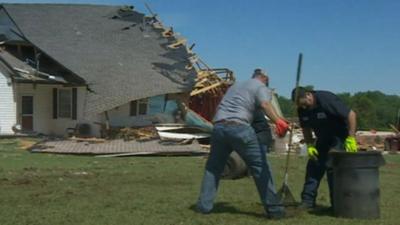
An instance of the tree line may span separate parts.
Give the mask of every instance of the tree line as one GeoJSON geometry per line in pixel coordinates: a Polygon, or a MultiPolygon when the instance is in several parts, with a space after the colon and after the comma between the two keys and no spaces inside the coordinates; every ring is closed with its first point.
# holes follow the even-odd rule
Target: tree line
{"type": "MultiPolygon", "coordinates": [[[[338,93],[337,95],[352,109],[357,113],[358,130],[390,130],[389,124],[399,127],[400,101],[400,96],[396,95],[387,95],[379,91],[368,91],[366,92],[359,92],[354,94],[346,93],[338,93]]],[[[285,117],[295,117],[294,103],[291,100],[283,96],[278,96],[278,100],[282,111],[285,117]]],[[[308,86],[309,89],[312,89],[312,86],[308,86]]]]}

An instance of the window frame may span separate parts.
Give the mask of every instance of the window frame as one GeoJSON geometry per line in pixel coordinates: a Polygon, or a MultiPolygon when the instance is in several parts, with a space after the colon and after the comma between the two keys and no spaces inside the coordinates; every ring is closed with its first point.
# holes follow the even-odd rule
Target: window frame
{"type": "Polygon", "coordinates": [[[72,119],[72,106],[73,102],[72,89],[62,88],[58,88],[57,91],[57,112],[57,117],[61,119],[72,119]],[[67,117],[60,114],[61,112],[60,95],[61,97],[60,92],[62,91],[68,91],[69,93],[70,100],[69,109],[69,116],[67,117]]]}
{"type": "Polygon", "coordinates": [[[130,101],[129,110],[129,115],[132,117],[136,116],[140,116],[147,115],[149,110],[149,98],[142,98],[144,99],[133,100],[135,101],[130,101]],[[141,105],[145,105],[145,110],[144,114],[140,113],[140,107],[141,105]]]}

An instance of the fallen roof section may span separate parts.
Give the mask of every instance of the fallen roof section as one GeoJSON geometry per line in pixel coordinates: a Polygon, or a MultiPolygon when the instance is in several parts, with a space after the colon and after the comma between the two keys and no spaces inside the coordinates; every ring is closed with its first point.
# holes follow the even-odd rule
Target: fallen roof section
{"type": "Polygon", "coordinates": [[[195,155],[208,153],[208,150],[204,150],[195,140],[189,144],[182,145],[172,144],[160,144],[160,140],[154,140],[142,142],[134,141],[124,141],[120,139],[116,140],[109,140],[103,143],[91,143],[83,141],[64,140],[43,142],[32,147],[30,152],[37,153],[51,153],[66,154],[89,155],[115,155],[119,156],[136,155],[195,155]]]}

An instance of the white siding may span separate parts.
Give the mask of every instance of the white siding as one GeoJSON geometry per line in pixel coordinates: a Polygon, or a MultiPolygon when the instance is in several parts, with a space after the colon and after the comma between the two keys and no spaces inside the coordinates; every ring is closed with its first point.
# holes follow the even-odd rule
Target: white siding
{"type": "MultiPolygon", "coordinates": [[[[77,120],[73,120],[69,118],[61,118],[53,119],[53,88],[60,88],[67,89],[61,85],[27,84],[15,84],[14,89],[17,93],[13,99],[12,94],[12,87],[9,87],[11,95],[11,97],[6,98],[10,101],[16,99],[13,104],[7,103],[7,106],[13,105],[13,111],[8,114],[12,115],[14,120],[10,122],[11,126],[17,123],[21,124],[21,104],[22,96],[33,96],[33,131],[49,135],[65,136],[67,133],[67,128],[74,128],[77,123],[90,123],[92,136],[100,136],[100,126],[95,124],[95,122],[105,122],[104,114],[89,115],[85,114],[86,100],[87,91],[85,87],[81,87],[77,88],[77,120]]],[[[165,103],[163,94],[162,96],[156,96],[149,99],[148,115],[138,116],[130,116],[130,105],[129,103],[108,111],[111,126],[135,126],[148,125],[152,123],[152,121],[160,121],[173,122],[173,116],[169,113],[163,113],[164,103],[165,103]]],[[[2,109],[0,113],[4,113],[2,109]]],[[[5,90],[3,87],[1,91],[5,90]]],[[[5,96],[3,93],[1,96],[5,96]]]]}
{"type": "Polygon", "coordinates": [[[6,134],[11,134],[15,133],[12,130],[12,126],[16,124],[16,106],[14,93],[12,84],[8,83],[7,79],[4,74],[3,75],[0,71],[0,133],[1,135],[6,134]]]}
{"type": "MultiPolygon", "coordinates": [[[[35,86],[36,85],[30,84],[17,84],[17,96],[18,100],[17,109],[17,115],[20,115],[21,107],[21,100],[22,96],[27,95],[33,96],[33,100],[34,104],[33,109],[33,130],[36,132],[45,134],[50,135],[55,135],[62,136],[66,135],[66,128],[74,128],[78,122],[89,122],[83,120],[83,111],[84,103],[86,92],[86,88],[82,87],[77,88],[77,120],[73,120],[69,118],[61,118],[53,119],[53,97],[52,92],[53,88],[65,88],[59,85],[43,85],[39,84],[35,86]]],[[[18,116],[18,122],[21,123],[21,118],[18,116]]],[[[96,125],[92,125],[92,129],[97,127],[96,125]]]]}

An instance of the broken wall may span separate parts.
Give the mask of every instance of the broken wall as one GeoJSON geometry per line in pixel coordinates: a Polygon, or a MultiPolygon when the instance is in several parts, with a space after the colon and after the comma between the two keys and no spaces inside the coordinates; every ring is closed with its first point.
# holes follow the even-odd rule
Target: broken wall
{"type": "MultiPolygon", "coordinates": [[[[155,96],[148,98],[148,103],[147,112],[145,115],[141,115],[131,116],[130,113],[131,107],[129,102],[125,104],[108,111],[109,120],[110,126],[119,127],[145,126],[155,123],[175,123],[175,114],[178,109],[178,105],[175,101],[180,101],[182,99],[181,95],[176,95],[163,95],[155,96]]],[[[103,121],[106,121],[105,115],[103,115],[103,121]]]]}

